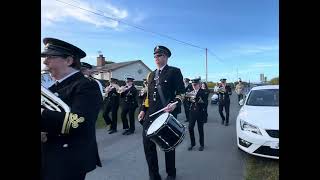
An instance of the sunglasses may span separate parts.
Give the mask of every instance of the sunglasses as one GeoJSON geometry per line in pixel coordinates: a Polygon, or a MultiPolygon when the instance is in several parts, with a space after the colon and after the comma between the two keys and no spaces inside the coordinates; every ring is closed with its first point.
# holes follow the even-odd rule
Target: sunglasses
{"type": "Polygon", "coordinates": [[[157,54],[159,55],[154,55],[154,58],[157,58],[163,56],[163,54],[157,54]]]}

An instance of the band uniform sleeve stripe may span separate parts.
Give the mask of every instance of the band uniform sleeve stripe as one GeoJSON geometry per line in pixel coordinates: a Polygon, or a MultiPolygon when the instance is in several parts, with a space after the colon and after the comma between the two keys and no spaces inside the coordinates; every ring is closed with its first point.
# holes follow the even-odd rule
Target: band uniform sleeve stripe
{"type": "Polygon", "coordinates": [[[62,128],[61,132],[63,135],[66,131],[66,127],[69,115],[69,113],[68,111],[65,115],[65,118],[64,119],[62,128]]]}

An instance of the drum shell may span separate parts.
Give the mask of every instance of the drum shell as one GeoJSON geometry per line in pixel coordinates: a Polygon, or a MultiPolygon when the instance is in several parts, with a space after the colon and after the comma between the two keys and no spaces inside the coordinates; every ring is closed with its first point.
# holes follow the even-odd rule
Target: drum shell
{"type": "Polygon", "coordinates": [[[163,151],[167,152],[172,150],[181,143],[185,136],[185,133],[186,127],[178,121],[177,121],[173,115],[169,114],[165,122],[158,130],[151,134],[146,136],[151,140],[159,146],[163,151]]]}

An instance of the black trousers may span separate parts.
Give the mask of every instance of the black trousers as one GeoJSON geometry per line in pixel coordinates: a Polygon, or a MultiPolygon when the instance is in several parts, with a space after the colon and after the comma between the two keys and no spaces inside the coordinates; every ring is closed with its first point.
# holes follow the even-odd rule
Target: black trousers
{"type": "Polygon", "coordinates": [[[219,113],[222,119],[222,121],[225,121],[226,119],[226,123],[229,123],[229,115],[230,103],[230,99],[229,101],[221,102],[219,102],[219,113]],[[226,117],[224,116],[223,111],[224,107],[225,109],[226,117]]]}
{"type": "Polygon", "coordinates": [[[192,111],[190,111],[190,116],[189,127],[189,131],[191,142],[191,146],[195,146],[196,145],[195,141],[194,132],[194,128],[196,121],[197,123],[199,135],[199,138],[200,146],[204,146],[204,129],[203,129],[205,118],[205,114],[201,115],[202,114],[192,111]]]}
{"type": "Polygon", "coordinates": [[[123,129],[128,129],[132,132],[136,131],[135,130],[135,120],[134,115],[136,108],[136,106],[130,105],[132,106],[125,104],[127,105],[123,105],[121,115],[121,117],[123,125],[123,129]],[[128,123],[127,115],[128,113],[130,124],[130,129],[128,123]]]}
{"type": "Polygon", "coordinates": [[[184,104],[183,102],[185,112],[186,120],[189,121],[189,116],[190,106],[190,102],[186,100],[185,99],[184,104]]]}
{"type": "Polygon", "coordinates": [[[205,108],[205,114],[204,123],[206,123],[208,119],[208,110],[207,112],[208,107],[208,103],[206,103],[205,108]]]}
{"type": "Polygon", "coordinates": [[[243,100],[243,94],[238,94],[238,103],[242,98],[243,100]]]}
{"type": "MultiPolygon", "coordinates": [[[[160,180],[161,178],[159,172],[158,159],[157,155],[156,144],[148,138],[147,139],[146,134],[147,128],[146,130],[144,125],[143,130],[143,139],[144,151],[148,166],[149,171],[149,175],[151,179],[156,180],[160,180]]],[[[173,151],[165,152],[165,157],[166,171],[169,176],[171,176],[176,177],[175,158],[175,149],[171,150],[173,151]]],[[[177,114],[171,114],[176,118],[177,118],[177,114]]]]}
{"type": "Polygon", "coordinates": [[[117,113],[119,105],[120,104],[114,104],[108,103],[110,104],[107,104],[103,114],[103,117],[105,121],[106,125],[107,125],[111,124],[110,128],[114,130],[117,130],[117,113]],[[109,115],[110,111],[112,115],[112,121],[109,116],[109,115]]]}
{"type": "Polygon", "coordinates": [[[54,172],[56,173],[48,174],[42,174],[42,176],[41,180],[85,180],[86,173],[85,172],[81,173],[77,172],[54,172]]]}

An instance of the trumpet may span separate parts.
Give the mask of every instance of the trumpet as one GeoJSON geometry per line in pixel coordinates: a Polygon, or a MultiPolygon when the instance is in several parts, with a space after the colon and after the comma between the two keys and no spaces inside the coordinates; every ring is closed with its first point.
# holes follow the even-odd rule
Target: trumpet
{"type": "Polygon", "coordinates": [[[124,92],[130,88],[126,85],[127,86],[122,86],[118,88],[117,92],[120,94],[124,92]]]}
{"type": "Polygon", "coordinates": [[[120,85],[114,84],[110,84],[109,86],[105,88],[106,96],[108,96],[108,93],[114,89],[116,89],[117,92],[120,87],[118,86],[120,85]]]}
{"type": "Polygon", "coordinates": [[[185,98],[186,98],[191,102],[195,102],[196,95],[195,91],[190,91],[192,92],[187,92],[185,96],[185,98]]]}
{"type": "Polygon", "coordinates": [[[142,88],[139,93],[139,96],[143,96],[147,91],[148,87],[146,86],[142,88]]]}

